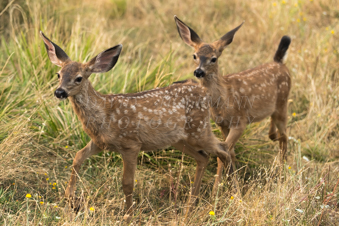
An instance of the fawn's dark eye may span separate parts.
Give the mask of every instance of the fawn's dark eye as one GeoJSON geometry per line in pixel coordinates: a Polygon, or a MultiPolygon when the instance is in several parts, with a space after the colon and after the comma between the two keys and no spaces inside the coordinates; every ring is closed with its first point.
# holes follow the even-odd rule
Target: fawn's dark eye
{"type": "Polygon", "coordinates": [[[216,62],[217,58],[215,58],[215,57],[211,59],[211,62],[214,63],[216,62]]]}
{"type": "Polygon", "coordinates": [[[58,79],[60,79],[60,75],[61,74],[57,73],[56,72],[58,79]]]}
{"type": "Polygon", "coordinates": [[[194,60],[198,59],[196,57],[196,55],[193,55],[194,60]]]}
{"type": "Polygon", "coordinates": [[[77,77],[75,80],[75,82],[80,83],[82,81],[82,77],[77,77]]]}

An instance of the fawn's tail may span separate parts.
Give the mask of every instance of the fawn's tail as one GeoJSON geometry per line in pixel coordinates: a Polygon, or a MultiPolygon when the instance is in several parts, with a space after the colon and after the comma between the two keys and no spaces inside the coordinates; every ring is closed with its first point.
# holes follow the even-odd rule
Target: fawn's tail
{"type": "Polygon", "coordinates": [[[291,42],[291,38],[288,36],[283,36],[281,40],[278,48],[276,52],[274,57],[274,61],[280,63],[284,63],[287,57],[287,51],[291,42]]]}

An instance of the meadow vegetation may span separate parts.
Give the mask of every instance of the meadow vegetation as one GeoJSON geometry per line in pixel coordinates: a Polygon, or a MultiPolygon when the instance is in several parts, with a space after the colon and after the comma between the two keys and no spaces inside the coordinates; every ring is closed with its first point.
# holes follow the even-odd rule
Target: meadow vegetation
{"type": "MultiPolygon", "coordinates": [[[[142,0],[1,0],[0,8],[0,225],[64,225],[121,225],[124,212],[124,196],[121,183],[122,163],[120,155],[106,152],[90,157],[83,165],[76,195],[84,198],[84,206],[76,217],[69,219],[69,210],[63,197],[71,171],[74,156],[89,140],[68,101],[59,101],[53,95],[58,83],[56,73],[59,69],[50,63],[43,42],[39,36],[39,29],[64,49],[71,59],[84,62],[90,59],[100,52],[119,43],[123,44],[122,53],[114,70],[104,74],[93,74],[90,79],[97,90],[103,93],[130,93],[168,85],[175,81],[193,77],[193,51],[181,41],[172,16],[176,15],[197,31],[203,40],[210,41],[216,40],[245,20],[245,23],[219,60],[219,71],[224,74],[241,71],[272,60],[282,35],[289,35],[292,39],[286,64],[290,69],[292,81],[288,113],[288,159],[284,166],[278,166],[277,158],[279,146],[268,139],[269,119],[249,125],[236,147],[238,170],[235,179],[239,182],[240,193],[228,186],[228,180],[224,178],[216,196],[211,195],[217,163],[216,158],[212,157],[203,179],[199,202],[192,212],[187,213],[183,211],[190,192],[194,175],[195,163],[193,159],[172,148],[156,152],[140,154],[136,173],[134,225],[225,225],[338,225],[339,219],[339,163],[339,100],[339,3],[335,0],[316,0],[250,1],[188,0],[184,1],[142,0]]],[[[213,124],[214,133],[222,140],[220,130],[213,124]]]]}

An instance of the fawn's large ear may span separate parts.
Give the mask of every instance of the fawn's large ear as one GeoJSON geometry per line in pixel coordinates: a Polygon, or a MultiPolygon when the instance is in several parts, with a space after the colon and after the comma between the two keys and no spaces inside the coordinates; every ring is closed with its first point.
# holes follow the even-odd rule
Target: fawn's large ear
{"type": "Polygon", "coordinates": [[[244,22],[237,27],[227,33],[218,40],[214,42],[214,43],[219,51],[222,52],[226,46],[230,44],[231,43],[232,43],[234,35],[243,24],[244,22]]]}
{"type": "Polygon", "coordinates": [[[49,58],[53,64],[58,65],[56,66],[62,67],[65,62],[70,61],[70,60],[66,53],[57,45],[51,41],[40,31],[40,34],[44,42],[49,58]]]}
{"type": "Polygon", "coordinates": [[[112,69],[118,60],[120,54],[122,49],[122,45],[120,44],[119,44],[98,54],[98,55],[89,61],[86,66],[91,73],[103,73],[108,71],[112,69]]]}
{"type": "Polygon", "coordinates": [[[188,45],[192,47],[195,47],[201,43],[202,43],[202,41],[198,35],[197,36],[196,32],[189,27],[183,22],[175,15],[174,17],[179,34],[183,41],[188,45]]]}

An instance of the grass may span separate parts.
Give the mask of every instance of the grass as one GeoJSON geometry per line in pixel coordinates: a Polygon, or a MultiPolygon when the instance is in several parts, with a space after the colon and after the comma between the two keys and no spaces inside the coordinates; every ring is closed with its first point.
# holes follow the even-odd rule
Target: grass
{"type": "MultiPolygon", "coordinates": [[[[136,176],[134,224],[161,225],[176,225],[184,223],[194,225],[337,225],[339,217],[338,159],[339,67],[339,6],[335,0],[243,1],[161,1],[99,0],[95,1],[35,0],[4,0],[0,4],[0,223],[6,225],[38,224],[49,225],[121,225],[124,212],[124,199],[121,182],[122,161],[118,154],[105,152],[90,158],[83,165],[76,195],[84,197],[84,208],[72,220],[68,216],[68,209],[63,197],[75,153],[89,141],[68,101],[60,102],[52,95],[57,86],[56,67],[50,63],[38,32],[42,31],[65,50],[72,59],[84,62],[103,50],[120,43],[124,45],[121,57],[113,71],[103,74],[92,75],[90,79],[96,89],[103,93],[130,93],[169,85],[174,81],[193,77],[192,50],[182,42],[176,30],[173,15],[177,15],[193,28],[206,41],[215,40],[245,20],[244,24],[220,59],[220,71],[224,74],[240,71],[271,61],[281,37],[286,34],[292,38],[287,64],[291,72],[293,89],[290,94],[288,132],[290,138],[288,148],[288,160],[283,167],[277,167],[278,144],[270,141],[268,137],[269,118],[249,126],[236,146],[238,165],[237,179],[242,193],[237,193],[227,185],[228,181],[224,179],[216,197],[211,195],[216,169],[216,159],[212,158],[204,176],[199,202],[192,212],[186,214],[183,210],[191,188],[194,175],[195,165],[192,159],[171,148],[152,153],[140,153],[136,176]]],[[[220,130],[213,124],[214,133],[221,139],[220,130]]]]}

